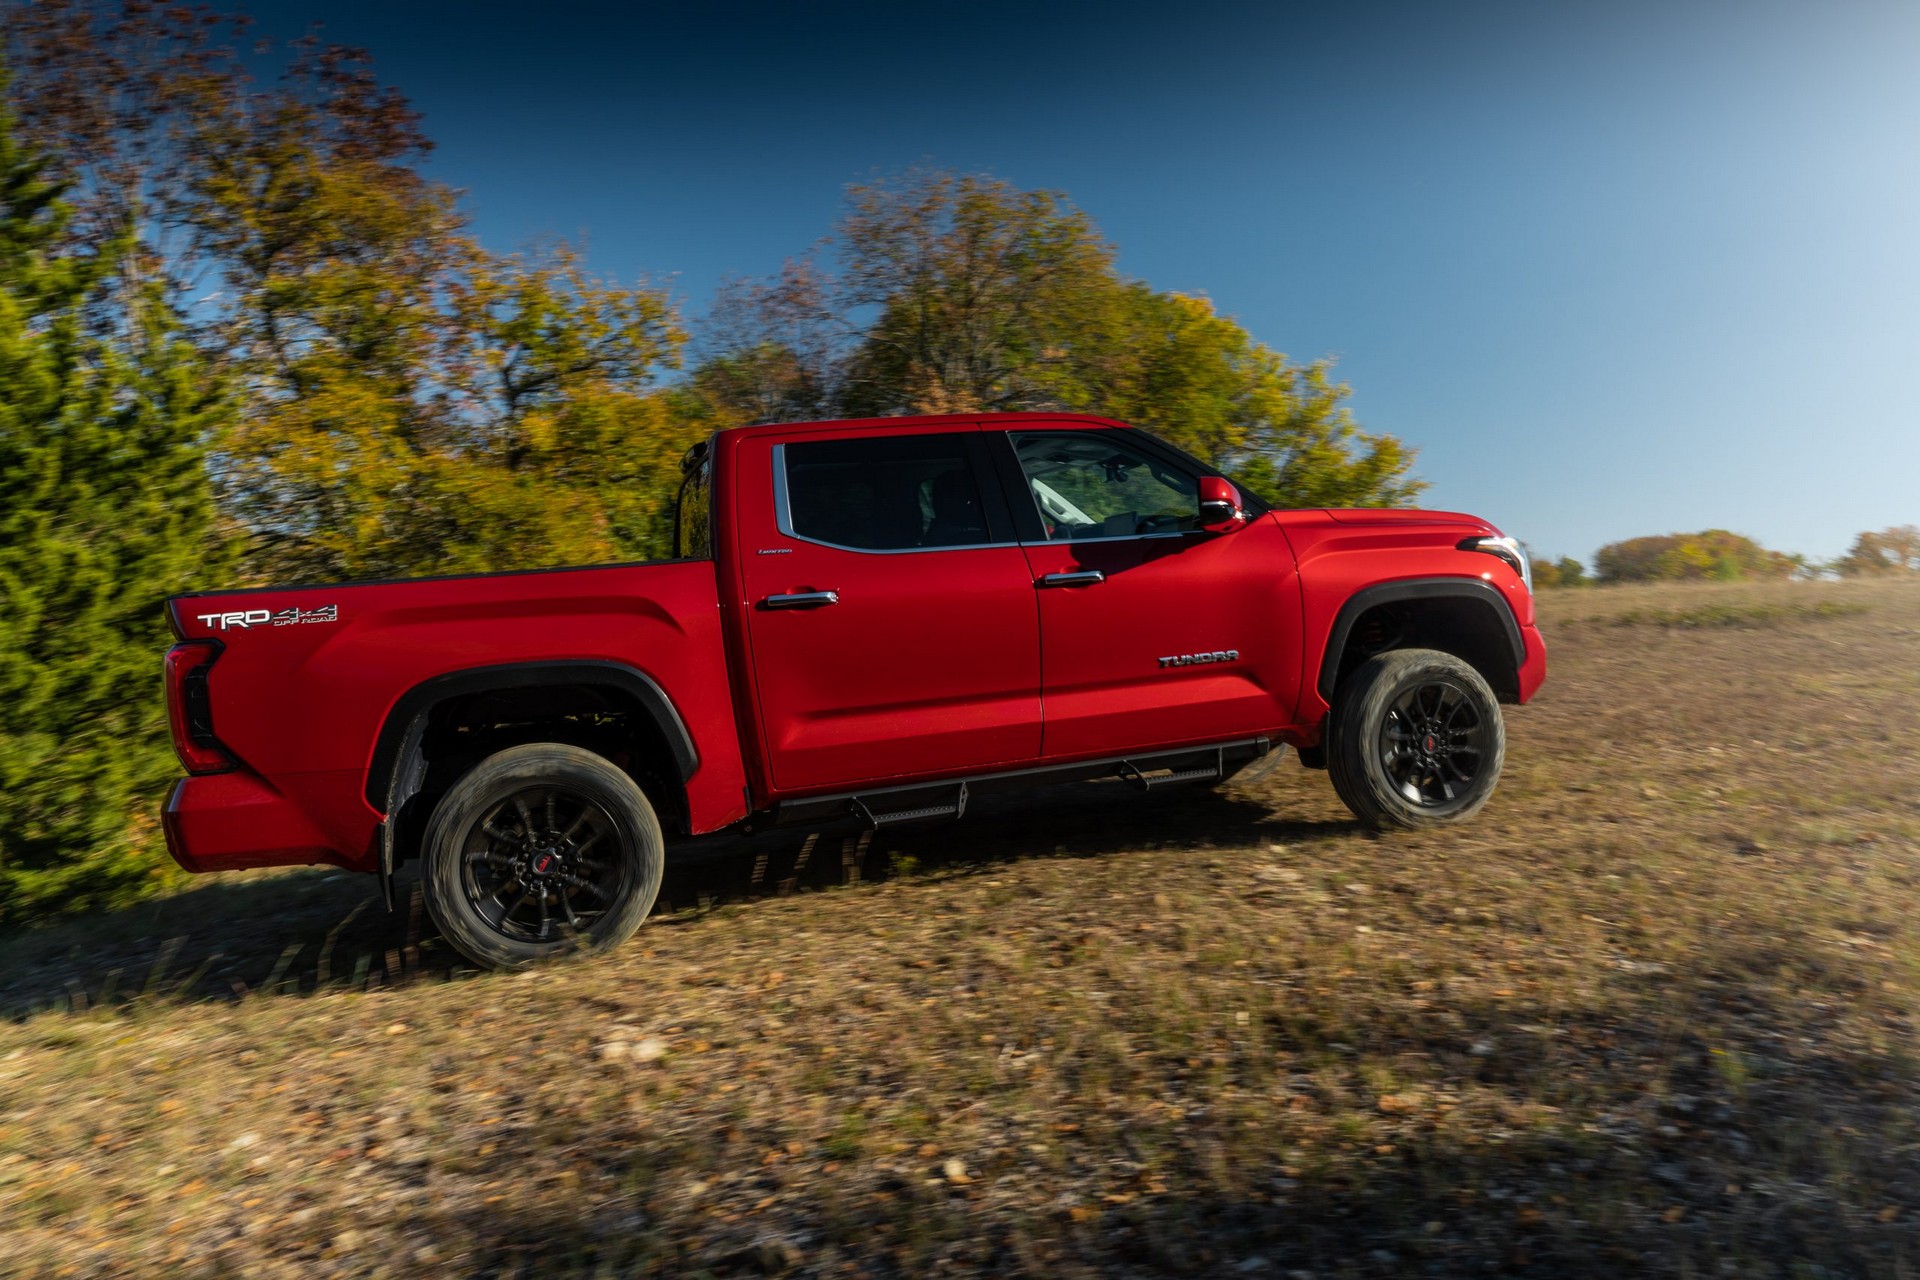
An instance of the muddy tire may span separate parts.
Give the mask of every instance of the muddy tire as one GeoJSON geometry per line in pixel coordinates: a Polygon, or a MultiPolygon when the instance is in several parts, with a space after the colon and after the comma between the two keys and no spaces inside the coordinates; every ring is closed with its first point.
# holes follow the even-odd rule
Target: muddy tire
{"type": "Polygon", "coordinates": [[[599,754],[566,744],[536,743],[509,748],[486,758],[460,779],[439,802],[430,821],[422,851],[422,886],[428,912],[448,942],[468,960],[490,969],[518,969],[571,952],[605,952],[629,938],[646,918],[658,895],[664,867],[664,840],[653,807],[634,780],[599,754]]]}
{"type": "Polygon", "coordinates": [[[1498,701],[1481,674],[1453,655],[1431,650],[1396,650],[1373,657],[1349,675],[1336,693],[1326,735],[1326,766],[1339,797],[1361,822],[1379,829],[1431,827],[1463,821],[1478,812],[1493,793],[1504,758],[1504,726],[1498,701]]]}

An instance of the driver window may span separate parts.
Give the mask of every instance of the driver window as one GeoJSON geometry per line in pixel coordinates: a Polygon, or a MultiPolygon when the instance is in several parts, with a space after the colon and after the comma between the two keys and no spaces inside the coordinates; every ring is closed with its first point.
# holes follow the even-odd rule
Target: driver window
{"type": "Polygon", "coordinates": [[[1193,531],[1199,527],[1198,479],[1118,440],[1109,430],[1039,433],[1011,433],[1011,441],[1050,540],[1120,537],[1193,531]]]}

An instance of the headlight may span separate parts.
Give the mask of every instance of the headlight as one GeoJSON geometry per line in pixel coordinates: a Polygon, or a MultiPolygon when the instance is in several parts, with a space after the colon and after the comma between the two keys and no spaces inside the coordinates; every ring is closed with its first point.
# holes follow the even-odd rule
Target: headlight
{"type": "Polygon", "coordinates": [[[1530,594],[1533,590],[1530,561],[1524,549],[1518,540],[1508,536],[1468,538],[1462,545],[1462,549],[1475,550],[1498,556],[1509,563],[1519,575],[1530,594]]]}

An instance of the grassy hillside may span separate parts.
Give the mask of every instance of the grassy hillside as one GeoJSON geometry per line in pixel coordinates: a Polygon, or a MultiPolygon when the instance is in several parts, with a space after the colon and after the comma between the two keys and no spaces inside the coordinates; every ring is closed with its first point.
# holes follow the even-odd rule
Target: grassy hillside
{"type": "Polygon", "coordinates": [[[318,872],[231,879],[114,917],[0,946],[0,1273],[36,1275],[1114,1274],[1911,1276],[1920,1266],[1920,1092],[1913,1039],[1920,978],[1920,588],[1893,583],[1555,592],[1544,603],[1554,674],[1538,702],[1510,716],[1511,754],[1501,792],[1477,824],[1447,835],[1376,838],[1354,828],[1322,776],[1287,765],[1259,788],[1140,798],[1106,785],[1004,802],[963,823],[857,839],[784,837],[723,845],[669,875],[670,909],[612,958],[506,978],[462,973],[413,913],[380,914],[368,881],[318,872]]]}

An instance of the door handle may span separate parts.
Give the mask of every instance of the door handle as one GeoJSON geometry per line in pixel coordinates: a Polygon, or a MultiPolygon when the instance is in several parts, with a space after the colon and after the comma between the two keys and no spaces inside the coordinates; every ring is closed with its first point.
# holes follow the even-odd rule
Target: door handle
{"type": "Polygon", "coordinates": [[[838,591],[826,590],[786,594],[775,594],[765,597],[761,602],[762,608],[771,609],[817,608],[839,603],[838,591]]]}
{"type": "Polygon", "coordinates": [[[1104,572],[1097,570],[1052,573],[1042,576],[1035,585],[1042,588],[1091,585],[1103,582],[1105,578],[1104,572]]]}

